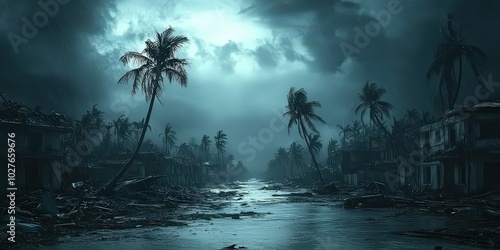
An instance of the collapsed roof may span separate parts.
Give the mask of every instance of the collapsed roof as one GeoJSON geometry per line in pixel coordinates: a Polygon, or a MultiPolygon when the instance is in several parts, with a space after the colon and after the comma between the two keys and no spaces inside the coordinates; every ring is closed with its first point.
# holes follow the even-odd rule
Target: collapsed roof
{"type": "Polygon", "coordinates": [[[72,126],[71,119],[67,116],[63,114],[52,111],[52,112],[48,114],[43,111],[38,105],[33,109],[30,108],[22,104],[9,100],[4,99],[2,95],[3,102],[0,103],[0,123],[15,124],[27,126],[45,127],[46,128],[69,130],[73,128],[72,126]]]}

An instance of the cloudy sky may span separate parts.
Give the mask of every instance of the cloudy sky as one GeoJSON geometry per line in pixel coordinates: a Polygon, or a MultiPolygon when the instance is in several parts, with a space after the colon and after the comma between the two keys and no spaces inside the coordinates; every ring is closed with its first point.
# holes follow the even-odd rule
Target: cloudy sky
{"type": "MultiPolygon", "coordinates": [[[[399,116],[408,109],[414,108],[432,111],[438,90],[436,82],[426,83],[426,70],[432,60],[433,52],[441,37],[439,29],[445,25],[447,13],[453,13],[468,35],[467,40],[483,49],[488,56],[486,75],[498,80],[500,32],[500,1],[374,0],[370,1],[352,0],[251,0],[241,1],[221,0],[217,1],[187,0],[172,1],[150,0],[146,1],[124,0],[108,1],[52,0],[30,1],[4,0],[0,2],[1,88],[5,97],[32,106],[39,104],[45,111],[57,110],[78,118],[95,104],[106,113],[106,118],[115,119],[124,114],[137,121],[146,116],[147,104],[141,94],[131,97],[131,85],[117,85],[118,78],[130,68],[121,64],[118,59],[125,51],[142,51],[145,41],[170,26],[189,39],[189,43],[177,55],[190,61],[188,88],[182,88],[175,82],[166,87],[160,102],[155,107],[151,121],[152,130],[146,137],[156,140],[167,122],[172,123],[181,143],[194,138],[198,141],[205,134],[212,136],[220,129],[228,134],[228,152],[254,169],[262,169],[278,147],[287,147],[292,141],[300,139],[295,128],[288,135],[281,115],[286,104],[286,95],[290,87],[305,88],[311,100],[319,101],[323,106],[316,111],[328,123],[319,127],[325,147],[330,137],[339,137],[335,125],[350,122],[357,117],[353,111],[359,102],[357,94],[367,79],[388,89],[385,99],[395,105],[394,115],[399,116]]],[[[468,67],[464,71],[464,86],[459,102],[472,93],[476,84],[468,67]]]]}

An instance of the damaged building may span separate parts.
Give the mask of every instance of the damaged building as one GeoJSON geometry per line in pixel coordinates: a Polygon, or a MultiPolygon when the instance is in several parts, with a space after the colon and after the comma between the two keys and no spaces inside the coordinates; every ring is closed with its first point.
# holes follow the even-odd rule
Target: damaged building
{"type": "Polygon", "coordinates": [[[500,101],[487,101],[458,108],[445,114],[440,121],[421,127],[420,132],[420,143],[425,160],[417,169],[419,187],[428,187],[434,189],[443,188],[447,190],[468,193],[482,192],[500,188],[500,101]]]}
{"type": "MultiPolygon", "coordinates": [[[[58,190],[61,185],[63,177],[66,173],[71,171],[71,168],[65,167],[63,163],[64,153],[64,135],[71,134],[73,130],[68,119],[65,115],[54,112],[47,114],[38,106],[33,109],[11,100],[7,100],[2,97],[2,101],[0,104],[0,126],[1,136],[0,152],[7,152],[7,133],[15,133],[15,186],[20,190],[28,190],[43,189],[58,190]]],[[[7,187],[7,171],[2,171],[2,176],[0,182],[3,187],[7,187]]],[[[5,153],[0,156],[2,162],[7,162],[5,153]]]]}

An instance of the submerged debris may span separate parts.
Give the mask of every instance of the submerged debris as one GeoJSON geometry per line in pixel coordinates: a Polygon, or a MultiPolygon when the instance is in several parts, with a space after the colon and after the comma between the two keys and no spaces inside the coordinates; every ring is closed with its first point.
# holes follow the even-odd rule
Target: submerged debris
{"type": "MultiPolygon", "coordinates": [[[[242,212],[238,214],[192,215],[175,214],[175,209],[180,206],[193,205],[212,205],[214,198],[235,196],[237,192],[224,192],[222,195],[196,189],[180,187],[181,186],[164,187],[153,185],[161,176],[151,176],[142,178],[125,181],[116,187],[118,191],[114,197],[105,197],[97,196],[95,190],[85,182],[77,182],[72,184],[73,189],[68,190],[64,193],[56,194],[41,190],[30,192],[16,192],[19,202],[16,211],[16,229],[23,234],[16,235],[16,241],[26,244],[51,244],[56,243],[59,236],[71,234],[75,234],[80,230],[113,229],[127,229],[151,226],[183,226],[187,224],[181,220],[232,217],[236,216],[240,217],[260,216],[254,212],[242,212]]],[[[6,240],[5,229],[0,234],[4,238],[0,244],[0,249],[4,249],[12,244],[6,240]]],[[[2,200],[1,207],[8,207],[7,200],[2,200]]],[[[4,209],[2,213],[2,221],[7,213],[4,209]]]]}

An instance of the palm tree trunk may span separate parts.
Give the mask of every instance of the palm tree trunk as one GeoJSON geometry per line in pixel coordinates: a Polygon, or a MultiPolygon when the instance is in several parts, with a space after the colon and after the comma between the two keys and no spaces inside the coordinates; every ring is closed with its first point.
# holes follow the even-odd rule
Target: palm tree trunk
{"type": "Polygon", "coordinates": [[[322,185],[326,185],[320,169],[317,162],[313,152],[310,146],[308,136],[307,131],[301,119],[300,121],[300,125],[302,128],[303,135],[307,145],[309,153],[311,154],[312,159],[321,181],[322,185]]]}
{"type": "Polygon", "coordinates": [[[147,114],[138,144],[134,151],[132,155],[119,172],[106,184],[100,189],[98,193],[107,196],[114,194],[114,189],[116,185],[120,179],[125,173],[135,160],[139,152],[141,145],[143,142],[148,126],[153,108],[154,104],[154,101],[156,97],[157,87],[154,87],[151,98],[147,114]]]}
{"type": "Polygon", "coordinates": [[[460,89],[462,76],[462,56],[460,56],[459,59],[459,68],[458,79],[456,87],[456,93],[455,91],[454,95],[453,103],[456,103],[460,89]]]}

